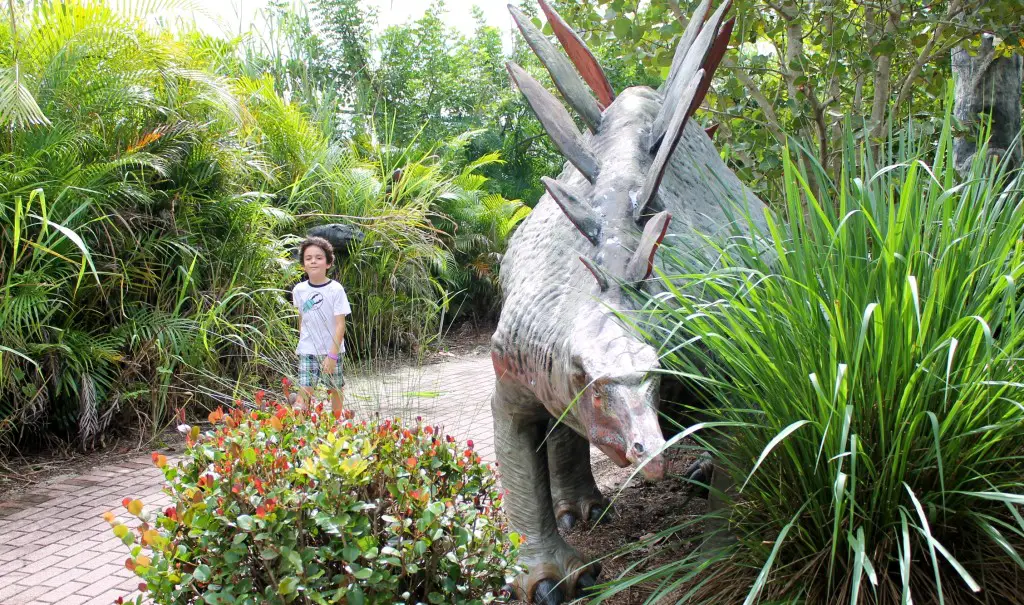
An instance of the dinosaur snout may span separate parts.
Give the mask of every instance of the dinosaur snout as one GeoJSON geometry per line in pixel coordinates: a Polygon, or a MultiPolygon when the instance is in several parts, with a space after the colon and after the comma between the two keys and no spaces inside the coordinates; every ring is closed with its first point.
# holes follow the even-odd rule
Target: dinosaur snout
{"type": "Polygon", "coordinates": [[[665,464],[663,452],[665,443],[658,421],[657,413],[650,405],[627,406],[620,414],[600,415],[590,431],[590,441],[596,445],[618,465],[622,467],[632,465],[638,467],[648,480],[659,480],[665,476],[665,464]]]}
{"type": "Polygon", "coordinates": [[[626,455],[629,462],[640,469],[646,479],[651,480],[661,480],[665,474],[665,461],[664,456],[665,442],[658,419],[656,402],[641,398],[631,406],[630,420],[628,424],[630,429],[626,435],[628,447],[626,455]]]}
{"type": "Polygon", "coordinates": [[[641,441],[634,441],[631,447],[626,451],[626,457],[629,463],[640,468],[645,478],[652,481],[662,479],[665,474],[665,463],[662,451],[665,442],[659,429],[656,434],[651,436],[645,443],[641,441]]]}
{"type": "Polygon", "coordinates": [[[588,393],[591,405],[582,408],[586,414],[584,418],[589,427],[589,440],[600,449],[614,462],[621,467],[632,465],[639,468],[647,480],[657,480],[663,478],[665,473],[665,463],[663,453],[665,443],[658,420],[657,401],[657,382],[646,381],[640,384],[619,383],[609,380],[597,380],[592,390],[588,393]]]}

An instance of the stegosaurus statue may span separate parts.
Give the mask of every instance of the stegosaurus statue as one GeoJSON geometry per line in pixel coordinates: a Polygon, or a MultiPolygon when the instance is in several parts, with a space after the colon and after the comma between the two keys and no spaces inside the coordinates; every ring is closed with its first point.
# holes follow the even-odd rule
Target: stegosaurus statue
{"type": "Polygon", "coordinates": [[[595,583],[600,572],[597,562],[588,564],[557,533],[581,520],[597,520],[608,506],[591,473],[589,444],[593,444],[619,465],[638,464],[650,480],[664,476],[662,453],[665,442],[658,422],[659,364],[657,351],[617,320],[616,314],[635,308],[627,288],[648,288],[661,241],[689,250],[710,249],[705,238],[737,228],[737,215],[763,221],[764,206],[723,163],[708,134],[690,118],[708,90],[715,69],[727,48],[734,20],[722,22],[728,3],[710,14],[710,0],[703,0],[679,41],[669,76],[660,92],[647,87],[631,87],[616,95],[594,57],[573,30],[543,0],[538,1],[567,57],[515,7],[509,7],[518,27],[547,70],[566,103],[579,115],[589,132],[581,133],[561,102],[515,63],[507,63],[509,73],[567,163],[558,179],[543,178],[547,192],[513,236],[499,271],[504,299],[500,321],[492,340],[492,358],[497,380],[492,402],[497,457],[511,525],[526,538],[520,556],[528,571],[514,586],[521,599],[552,605],[574,598],[595,583]]]}

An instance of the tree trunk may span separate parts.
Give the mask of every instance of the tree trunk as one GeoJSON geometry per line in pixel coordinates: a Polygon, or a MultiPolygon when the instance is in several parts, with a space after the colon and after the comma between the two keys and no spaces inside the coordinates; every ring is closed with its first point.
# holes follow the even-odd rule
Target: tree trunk
{"type": "Polygon", "coordinates": [[[1002,157],[1010,154],[1014,165],[1020,165],[1022,157],[1021,139],[1017,137],[1021,130],[1022,90],[1024,83],[1024,61],[1021,56],[996,57],[993,38],[989,35],[983,35],[981,50],[974,56],[963,47],[952,50],[952,68],[955,78],[954,116],[972,130],[967,136],[957,137],[954,143],[955,165],[961,174],[968,169],[978,148],[977,133],[980,115],[983,119],[991,119],[991,130],[988,141],[988,155],[1002,157]]]}
{"type": "MultiPolygon", "coordinates": [[[[874,91],[870,121],[872,125],[871,133],[878,143],[889,133],[884,132],[886,111],[890,105],[892,62],[892,57],[890,52],[877,56],[874,77],[874,91]]],[[[895,37],[898,21],[897,13],[898,5],[886,5],[880,15],[884,20],[883,39],[891,39],[895,37]]]]}

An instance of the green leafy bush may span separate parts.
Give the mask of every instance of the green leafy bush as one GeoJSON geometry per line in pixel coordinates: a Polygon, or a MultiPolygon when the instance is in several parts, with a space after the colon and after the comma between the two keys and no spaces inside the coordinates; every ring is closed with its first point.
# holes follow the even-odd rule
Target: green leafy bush
{"type": "Polygon", "coordinates": [[[158,603],[382,603],[490,603],[497,599],[509,576],[516,574],[518,535],[508,533],[499,511],[500,499],[493,473],[469,443],[465,446],[419,422],[409,427],[396,420],[371,422],[335,419],[321,407],[307,415],[276,404],[268,411],[214,411],[209,417],[214,426],[204,433],[191,426],[183,460],[171,466],[163,455],[153,454],[154,462],[162,468],[174,504],[161,512],[146,510],[140,501],[125,499],[124,506],[142,522],[133,531],[107,514],[115,532],[132,551],[126,564],[145,581],[148,594],[158,603]]]}
{"type": "Polygon", "coordinates": [[[652,341],[664,345],[670,374],[698,378],[711,404],[708,422],[689,429],[708,448],[735,486],[721,496],[733,502],[724,509],[733,547],[689,557],[623,581],[611,591],[652,579],[662,586],[649,603],[668,598],[717,603],[1020,603],[1024,540],[1024,384],[1021,279],[1024,275],[1024,202],[1020,174],[978,161],[962,179],[954,172],[948,116],[935,158],[924,158],[910,141],[892,142],[880,170],[868,151],[847,140],[843,177],[817,199],[792,163],[786,163],[787,220],[770,219],[766,238],[733,238],[713,252],[715,266],[682,250],[663,282],[670,291],[649,300],[648,327],[652,341]]]}

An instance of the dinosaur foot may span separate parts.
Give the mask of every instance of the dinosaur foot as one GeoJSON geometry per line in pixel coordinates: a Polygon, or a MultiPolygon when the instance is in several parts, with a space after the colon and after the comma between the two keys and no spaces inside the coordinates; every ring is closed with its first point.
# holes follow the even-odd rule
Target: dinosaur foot
{"type": "Polygon", "coordinates": [[[565,564],[543,563],[528,566],[530,570],[528,574],[517,579],[510,589],[520,598],[534,605],[560,605],[586,595],[590,588],[597,584],[601,569],[599,561],[585,566],[574,554],[565,559],[565,564]]]}
{"type": "Polygon", "coordinates": [[[555,506],[555,516],[559,529],[563,531],[569,531],[582,520],[597,523],[606,523],[614,516],[614,511],[609,500],[599,493],[586,496],[573,500],[560,500],[555,506]]]}
{"type": "Polygon", "coordinates": [[[693,495],[706,500],[709,496],[709,491],[707,486],[711,481],[714,469],[714,462],[710,456],[702,456],[693,462],[684,472],[684,476],[693,483],[693,495]]]}

